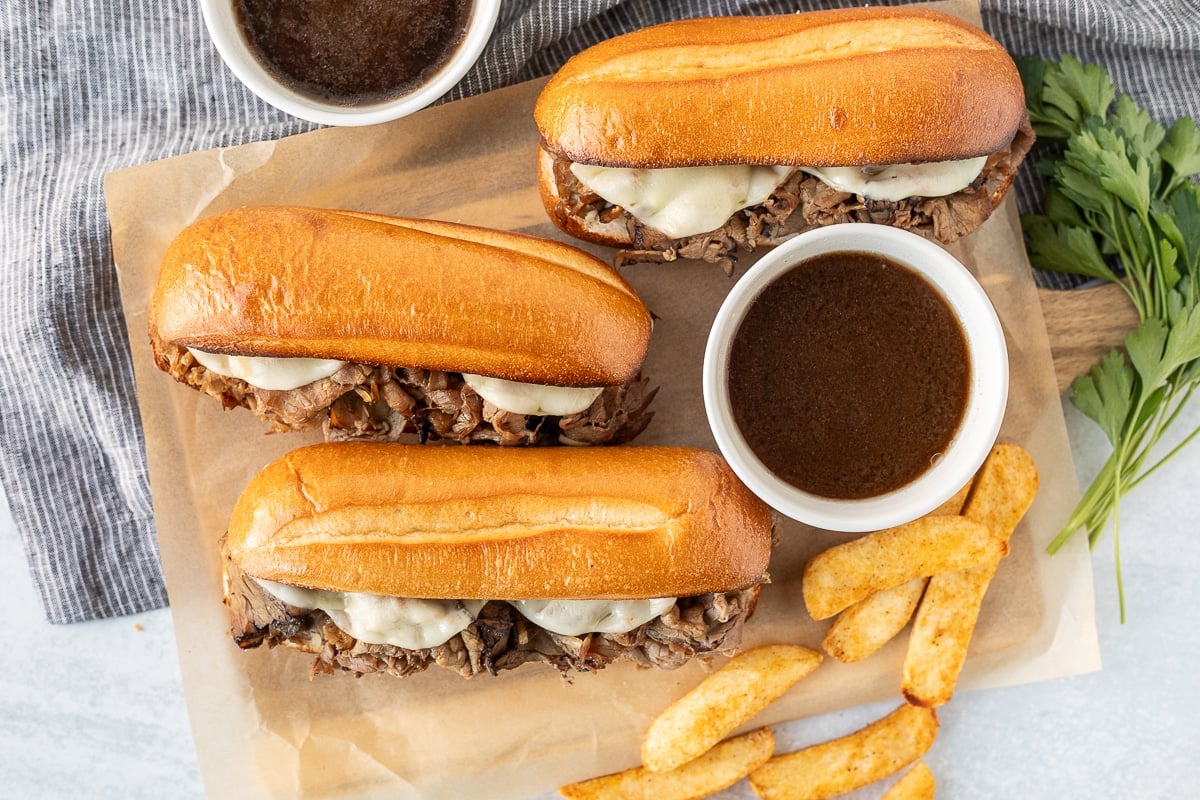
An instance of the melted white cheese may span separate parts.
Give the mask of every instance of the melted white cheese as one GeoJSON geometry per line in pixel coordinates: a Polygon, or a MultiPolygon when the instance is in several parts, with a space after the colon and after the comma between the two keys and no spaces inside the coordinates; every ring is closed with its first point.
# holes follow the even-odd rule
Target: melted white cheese
{"type": "Polygon", "coordinates": [[[573,163],[570,169],[583,184],[609,202],[622,207],[645,224],[673,238],[680,238],[719,229],[735,211],[764,202],[793,169],[789,167],[731,165],[654,169],[611,168],[573,163]]]}
{"type": "MultiPolygon", "coordinates": [[[[710,231],[721,227],[735,211],[764,202],[792,171],[791,167],[773,166],[730,165],[653,169],[610,168],[591,165],[571,164],[571,170],[584,185],[610,203],[621,207],[647,225],[673,238],[680,238],[710,231]]],[[[938,197],[952,194],[970,185],[981,173],[986,160],[986,156],[964,160],[862,167],[800,168],[836,189],[883,201],[897,201],[909,197],[938,197]]]]}
{"type": "Polygon", "coordinates": [[[305,609],[319,609],[325,612],[338,627],[361,641],[374,644],[387,644],[408,649],[423,649],[441,645],[468,627],[485,603],[481,600],[471,601],[409,599],[361,593],[312,590],[264,580],[258,580],[265,589],[286,604],[305,609]]]}
{"type": "Polygon", "coordinates": [[[847,167],[801,168],[807,173],[814,175],[835,189],[882,201],[897,201],[910,197],[940,197],[955,193],[970,185],[981,173],[988,157],[984,156],[965,160],[890,165],[879,167],[847,167]]]}
{"type": "MultiPolygon", "coordinates": [[[[333,375],[348,362],[335,360],[299,358],[234,356],[210,353],[188,348],[197,361],[212,372],[228,377],[238,378],[255,387],[266,390],[291,390],[333,375]]],[[[481,396],[500,409],[512,413],[542,416],[563,416],[585,411],[602,392],[602,388],[558,387],[524,383],[463,373],[464,381],[481,396]]]]}
{"type": "Polygon", "coordinates": [[[575,636],[587,633],[626,633],[661,615],[675,604],[675,598],[658,598],[643,600],[518,600],[510,601],[522,615],[544,629],[563,635],[575,636]]]}
{"type": "MultiPolygon", "coordinates": [[[[440,645],[467,628],[485,604],[483,600],[445,600],[409,599],[362,593],[313,590],[256,578],[265,590],[288,605],[307,610],[318,609],[325,612],[338,627],[363,642],[392,645],[409,649],[423,649],[440,645]]],[[[544,629],[563,635],[573,636],[588,633],[626,633],[661,615],[676,603],[674,597],[643,600],[508,600],[522,615],[544,629]]]]}
{"type": "Polygon", "coordinates": [[[241,379],[252,386],[266,390],[288,390],[297,388],[332,375],[344,366],[346,362],[328,359],[235,356],[211,353],[188,348],[195,359],[208,370],[223,376],[241,379]]]}
{"type": "Polygon", "coordinates": [[[510,381],[503,379],[463,373],[464,380],[475,392],[498,408],[513,413],[540,416],[564,416],[587,410],[602,392],[602,388],[556,387],[510,381]]]}

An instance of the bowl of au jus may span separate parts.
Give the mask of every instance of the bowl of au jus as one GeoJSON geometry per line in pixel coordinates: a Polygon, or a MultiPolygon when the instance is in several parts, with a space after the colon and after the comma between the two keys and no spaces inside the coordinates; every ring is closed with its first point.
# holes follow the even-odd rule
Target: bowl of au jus
{"type": "Polygon", "coordinates": [[[344,126],[368,125],[397,119],[429,105],[454,87],[474,64],[491,37],[499,12],[500,0],[200,0],[207,29],[223,61],[241,82],[266,102],[294,116],[316,123],[344,126]]]}
{"type": "Polygon", "coordinates": [[[745,484],[778,512],[803,523],[831,531],[857,532],[883,529],[915,519],[941,505],[970,480],[996,441],[1008,400],[1008,359],[1004,333],[986,293],[965,266],[941,247],[913,233],[882,225],[849,222],[804,232],[769,252],[736,283],[717,314],[708,339],[703,366],[703,391],[706,413],[719,449],[745,484]]]}

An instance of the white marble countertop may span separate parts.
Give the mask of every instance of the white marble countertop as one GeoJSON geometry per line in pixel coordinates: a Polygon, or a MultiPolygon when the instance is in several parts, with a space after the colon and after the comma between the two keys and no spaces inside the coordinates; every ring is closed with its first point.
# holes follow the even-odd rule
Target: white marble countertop
{"type": "MultiPolygon", "coordinates": [[[[1110,532],[1094,553],[1098,627],[1104,667],[1100,672],[1025,686],[960,693],[941,712],[942,729],[926,760],[937,775],[940,798],[1195,798],[1200,781],[1200,522],[1197,518],[1200,461],[1198,442],[1127,499],[1123,507],[1121,540],[1128,622],[1119,624],[1110,532]]],[[[27,572],[20,542],[5,506],[0,509],[0,580],[9,614],[9,665],[0,692],[0,797],[189,798],[205,796],[183,701],[169,610],[70,626],[54,626],[45,622],[27,572]]],[[[866,707],[782,726],[777,731],[784,744],[847,732],[891,709],[866,707]]],[[[1108,452],[1101,435],[1073,409],[1067,408],[1068,426],[1081,483],[1089,479],[1108,452]]],[[[1181,429],[1200,424],[1200,402],[1180,422],[1181,429]]],[[[727,798],[751,797],[744,784],[720,795],[727,798]]]]}

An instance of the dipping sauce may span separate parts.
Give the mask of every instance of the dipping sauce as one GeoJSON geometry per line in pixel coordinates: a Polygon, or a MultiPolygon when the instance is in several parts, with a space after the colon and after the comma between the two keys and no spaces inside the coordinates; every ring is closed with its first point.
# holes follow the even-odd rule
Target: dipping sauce
{"type": "Polygon", "coordinates": [[[879,255],[839,251],[802,261],[769,284],[751,303],[733,339],[728,362],[729,393],[735,422],[758,459],[779,478],[808,493],[832,499],[859,499],[883,495],[913,481],[933,465],[955,435],[967,405],[971,368],[964,332],[941,294],[919,274],[879,255]]]}
{"type": "Polygon", "coordinates": [[[238,22],[249,46],[265,69],[292,90],[320,101],[342,105],[355,105],[386,101],[414,90],[445,64],[463,39],[471,10],[472,0],[233,0],[238,22]]]}

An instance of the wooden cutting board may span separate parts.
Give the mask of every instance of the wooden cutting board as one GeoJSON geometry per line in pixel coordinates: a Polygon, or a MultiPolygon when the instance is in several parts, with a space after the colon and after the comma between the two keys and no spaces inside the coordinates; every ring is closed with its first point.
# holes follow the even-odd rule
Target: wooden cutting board
{"type": "Polygon", "coordinates": [[[1122,289],[1114,284],[1107,284],[1093,288],[1068,290],[1038,289],[1045,319],[1060,392],[1065,390],[1077,376],[1085,374],[1096,361],[1113,348],[1121,345],[1126,334],[1138,324],[1138,317],[1135,309],[1122,289]]]}

